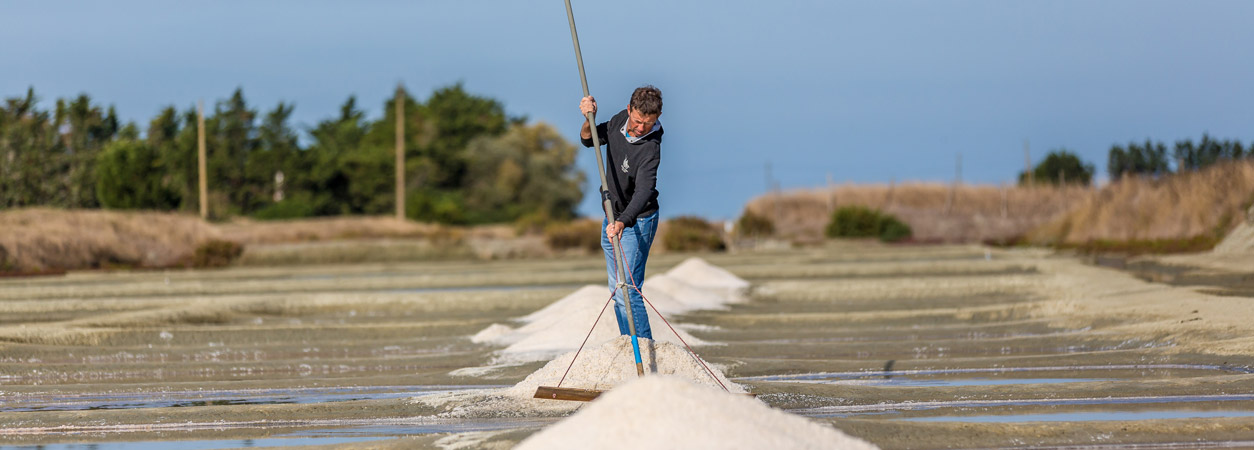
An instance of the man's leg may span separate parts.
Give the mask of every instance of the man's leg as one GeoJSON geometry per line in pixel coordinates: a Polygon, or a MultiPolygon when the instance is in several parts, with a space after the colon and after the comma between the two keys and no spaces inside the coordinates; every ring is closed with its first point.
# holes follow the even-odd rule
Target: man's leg
{"type": "MultiPolygon", "coordinates": [[[[625,228],[619,241],[628,275],[627,286],[614,292],[615,312],[621,334],[630,335],[630,329],[627,320],[627,310],[623,294],[630,295],[632,306],[632,316],[638,337],[652,339],[651,329],[645,304],[638,289],[642,289],[648,255],[657,229],[657,212],[647,217],[638,217],[635,225],[625,228]]],[[[612,245],[604,231],[607,221],[603,221],[602,234],[602,247],[606,256],[609,285],[612,291],[616,288],[618,276],[612,245]]]]}
{"type": "Polygon", "coordinates": [[[635,225],[626,229],[623,234],[623,250],[626,256],[630,276],[634,281],[634,286],[628,289],[632,304],[632,312],[637,336],[652,339],[651,326],[648,316],[648,307],[641,296],[647,260],[656,233],[658,213],[643,217],[638,217],[635,225]]]}
{"type": "Polygon", "coordinates": [[[608,281],[609,289],[613,292],[614,310],[621,335],[629,335],[630,332],[626,316],[626,312],[623,289],[617,289],[617,282],[619,274],[617,267],[612,245],[605,232],[608,222],[603,220],[601,231],[601,244],[605,255],[607,268],[608,281]]]}

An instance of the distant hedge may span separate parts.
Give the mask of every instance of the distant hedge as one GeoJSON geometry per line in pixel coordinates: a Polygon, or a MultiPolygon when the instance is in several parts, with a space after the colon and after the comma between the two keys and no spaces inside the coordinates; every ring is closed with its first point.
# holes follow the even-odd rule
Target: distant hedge
{"type": "Polygon", "coordinates": [[[594,253],[602,251],[601,242],[601,221],[590,219],[582,219],[568,222],[559,222],[551,223],[545,227],[544,233],[547,245],[556,250],[580,249],[594,253]]]}
{"type": "Polygon", "coordinates": [[[726,246],[718,227],[698,217],[692,216],[682,216],[666,221],[666,232],[662,237],[664,247],[671,251],[718,251],[725,250],[726,246]]]}
{"type": "Polygon", "coordinates": [[[749,237],[753,238],[768,237],[774,234],[775,230],[773,221],[768,217],[746,210],[736,223],[736,228],[737,234],[743,237],[749,237]]]}
{"type": "Polygon", "coordinates": [[[825,235],[829,238],[866,238],[875,237],[884,242],[895,242],[910,238],[912,234],[911,227],[894,216],[877,210],[861,206],[846,206],[836,210],[825,230],[825,235]]]}

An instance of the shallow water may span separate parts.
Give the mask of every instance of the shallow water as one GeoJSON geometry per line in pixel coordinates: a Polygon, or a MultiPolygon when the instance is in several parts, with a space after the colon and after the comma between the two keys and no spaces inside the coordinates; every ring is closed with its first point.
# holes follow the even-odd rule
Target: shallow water
{"type": "Polygon", "coordinates": [[[271,438],[228,440],[146,441],[101,442],[5,446],[0,444],[0,450],[203,450],[227,448],[256,448],[345,444],[375,441],[389,438],[387,437],[293,437],[291,438],[271,438]]]}
{"type": "Polygon", "coordinates": [[[468,386],[440,385],[436,386],[347,386],[316,388],[277,388],[273,389],[169,391],[120,393],[88,393],[72,394],[50,393],[7,394],[0,401],[0,412],[47,411],[68,411],[183,407],[222,405],[306,404],[365,400],[402,399],[470,389],[500,388],[506,385],[480,385],[468,386]]]}
{"type": "Polygon", "coordinates": [[[981,416],[977,415],[918,417],[900,419],[905,421],[926,422],[1003,423],[1030,422],[1080,422],[1103,421],[1123,421],[1179,419],[1231,418],[1236,417],[1254,417],[1254,411],[1246,410],[1228,411],[1162,410],[1158,411],[1089,412],[1071,412],[1067,413],[990,415],[981,416]]]}
{"type": "Polygon", "coordinates": [[[1146,378],[1179,378],[1231,373],[1242,374],[1253,374],[1254,369],[1232,366],[1189,364],[1140,364],[1136,365],[1112,365],[980,368],[843,372],[758,376],[737,378],[736,381],[758,381],[836,383],[851,381],[882,381],[886,384],[943,386],[958,385],[1033,384],[1033,380],[1044,380],[1039,382],[1048,383],[1099,381],[1120,381],[1129,382],[1146,378]],[[1005,378],[1041,372],[1054,373],[1084,374],[1094,376],[1090,378],[1073,377],[1061,378],[1005,378]],[[986,375],[982,378],[952,378],[956,375],[986,375]],[[988,378],[999,375],[1004,378],[988,378]]]}
{"type": "MultiPolygon", "coordinates": [[[[810,417],[845,417],[855,414],[930,410],[945,409],[989,410],[993,408],[1026,407],[1054,408],[1062,406],[1112,406],[1179,404],[1184,403],[1204,406],[1221,402],[1241,402],[1254,401],[1254,394],[1218,394],[1214,395],[1162,395],[1119,397],[1053,398],[984,400],[909,401],[859,405],[835,406],[791,410],[791,412],[810,417]]],[[[1155,408],[1151,406],[1144,409],[1150,410],[1155,408]]]]}

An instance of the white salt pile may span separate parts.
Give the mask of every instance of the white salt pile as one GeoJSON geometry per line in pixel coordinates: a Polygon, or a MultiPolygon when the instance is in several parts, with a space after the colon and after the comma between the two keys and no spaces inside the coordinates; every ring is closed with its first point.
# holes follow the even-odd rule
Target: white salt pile
{"type": "MultiPolygon", "coordinates": [[[[598,321],[597,316],[605,305],[605,299],[594,301],[590,298],[568,297],[555,313],[543,316],[499,338],[497,342],[509,339],[517,339],[497,354],[496,364],[512,362],[542,361],[576,349],[587,337],[589,346],[597,345],[621,336],[611,304],[598,321]],[[596,325],[589,338],[588,329],[595,321],[596,325]]],[[[707,344],[679,328],[673,334],[654,310],[650,309],[649,315],[653,338],[658,341],[681,344],[677,335],[690,345],[698,346],[707,344]]]]}
{"type": "MultiPolygon", "coordinates": [[[[557,386],[561,380],[561,387],[603,390],[609,390],[637,378],[630,338],[625,336],[619,336],[599,346],[586,348],[576,357],[573,351],[560,356],[512,387],[503,389],[457,392],[418,397],[413,400],[442,410],[441,417],[533,417],[562,415],[584,406],[582,402],[535,399],[534,394],[538,386],[557,386]]],[[[668,376],[680,378],[709,388],[739,393],[745,392],[743,387],[727,380],[718,367],[706,363],[710,372],[691,354],[682,347],[674,344],[640,339],[641,354],[647,377],[668,376]]]]}
{"type": "MultiPolygon", "coordinates": [[[[598,323],[587,341],[590,346],[599,345],[620,335],[611,304],[597,322],[597,318],[610,296],[608,286],[589,285],[533,313],[518,319],[523,324],[516,328],[501,324],[493,324],[472,337],[473,342],[507,346],[498,352],[494,366],[545,360],[565,352],[577,349],[584,339],[593,323],[598,323]]],[[[663,342],[680,343],[680,338],[692,346],[708,345],[676,326],[676,333],[672,333],[658,313],[668,316],[698,310],[724,309],[727,304],[743,301],[743,293],[748,283],[725,270],[712,266],[698,258],[690,258],[667,273],[647,278],[642,290],[644,296],[652,306],[648,310],[654,339],[663,342]]],[[[453,375],[476,374],[482,372],[473,368],[454,370],[453,375]]]]}
{"type": "Polygon", "coordinates": [[[750,286],[748,282],[721,268],[712,265],[700,258],[693,258],[687,259],[666,273],[696,287],[722,289],[729,293],[740,294],[750,286]]]}
{"type": "Polygon", "coordinates": [[[693,384],[681,378],[666,376],[654,376],[632,381],[602,396],[577,413],[531,436],[515,448],[520,450],[537,449],[625,449],[654,448],[765,449],[877,449],[874,445],[808,419],[773,409],[750,397],[735,395],[693,384]]]}

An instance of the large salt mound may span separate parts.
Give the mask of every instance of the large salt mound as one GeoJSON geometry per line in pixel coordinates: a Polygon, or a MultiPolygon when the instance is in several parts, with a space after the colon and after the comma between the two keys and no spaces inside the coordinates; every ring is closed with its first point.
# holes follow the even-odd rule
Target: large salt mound
{"type": "Polygon", "coordinates": [[[724,392],[693,384],[684,379],[666,376],[654,376],[632,381],[600,397],[578,413],[536,433],[515,447],[519,450],[538,449],[626,449],[655,448],[766,449],[877,449],[874,445],[847,435],[837,429],[777,410],[746,396],[730,395],[724,392]]]}
{"type": "Polygon", "coordinates": [[[723,269],[708,263],[702,259],[694,257],[684,261],[667,272],[668,275],[697,287],[715,289],[728,294],[731,301],[743,301],[743,294],[750,284],[745,280],[723,269]]]}
{"type": "Polygon", "coordinates": [[[655,276],[648,278],[642,290],[644,297],[665,314],[672,314],[683,313],[696,310],[716,310],[725,309],[727,304],[733,302],[734,297],[729,292],[722,292],[717,288],[704,288],[692,285],[669,273],[655,276]],[[666,311],[659,303],[658,298],[667,297],[673,299],[672,311],[666,311]]]}
{"type": "MultiPolygon", "coordinates": [[[[621,336],[613,311],[608,307],[598,321],[598,315],[605,306],[608,295],[602,290],[597,290],[598,295],[584,288],[545,308],[547,314],[533,316],[533,321],[511,331],[501,332],[498,324],[491,326],[476,336],[498,333],[490,342],[500,344],[508,343],[507,347],[497,352],[495,364],[517,363],[550,359],[565,352],[574,351],[588,338],[588,346],[596,346],[621,336]],[[596,325],[589,338],[588,329],[595,321],[596,325]]],[[[682,344],[676,334],[689,344],[694,346],[707,345],[704,341],[698,339],[681,329],[671,332],[657,312],[650,309],[649,314],[654,340],[682,344]]],[[[662,304],[671,303],[669,296],[659,295],[657,299],[649,298],[659,310],[666,311],[662,304]]]]}
{"type": "MultiPolygon", "coordinates": [[[[582,402],[549,400],[532,398],[538,386],[557,386],[569,366],[569,372],[560,387],[609,390],[637,378],[630,337],[620,336],[599,346],[586,348],[576,356],[574,351],[561,355],[514,386],[503,389],[455,392],[418,397],[413,400],[441,409],[441,417],[535,417],[564,415],[586,404],[582,402]]],[[[645,378],[662,375],[680,378],[721,391],[720,383],[731,392],[744,393],[744,387],[728,381],[716,366],[709,366],[713,376],[685,349],[674,344],[640,339],[642,361],[647,372],[645,378]]]]}

